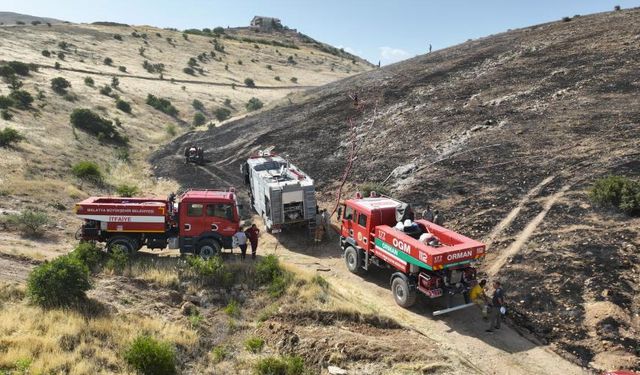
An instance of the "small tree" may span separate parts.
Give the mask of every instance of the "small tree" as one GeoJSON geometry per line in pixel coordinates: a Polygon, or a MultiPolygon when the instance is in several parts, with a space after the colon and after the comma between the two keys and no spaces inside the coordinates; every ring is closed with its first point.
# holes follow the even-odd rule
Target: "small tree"
{"type": "Polygon", "coordinates": [[[185,67],[183,70],[184,73],[191,75],[195,75],[195,72],[193,68],[189,67],[185,67]]]}
{"type": "Polygon", "coordinates": [[[6,109],[10,107],[14,104],[12,99],[6,96],[2,95],[0,95],[0,109],[6,109]]]}
{"type": "Polygon", "coordinates": [[[51,86],[54,92],[58,93],[58,94],[62,95],[67,93],[66,89],[70,87],[71,87],[71,83],[69,81],[62,77],[58,77],[51,79],[51,86]]]}
{"type": "Polygon", "coordinates": [[[125,197],[132,197],[138,194],[139,192],[137,186],[124,184],[120,184],[122,185],[118,185],[116,189],[116,193],[120,196],[125,197]]]}
{"type": "Polygon", "coordinates": [[[200,126],[205,124],[206,122],[206,118],[201,112],[197,112],[194,114],[193,125],[196,126],[200,126]]]}
{"type": "Polygon", "coordinates": [[[113,63],[113,59],[109,58],[111,57],[106,57],[103,61],[104,65],[106,65],[111,66],[113,63]]]}
{"type": "Polygon", "coordinates": [[[9,121],[13,118],[13,114],[10,113],[8,109],[1,109],[0,112],[0,118],[2,118],[4,120],[9,121]]]}
{"type": "Polygon", "coordinates": [[[115,89],[117,89],[119,86],[119,80],[118,78],[114,76],[111,81],[111,87],[115,89]]]}
{"type": "Polygon", "coordinates": [[[254,88],[256,86],[254,80],[250,78],[246,78],[244,81],[244,82],[247,87],[254,88]]]}
{"type": "Polygon", "coordinates": [[[259,98],[252,97],[246,104],[245,106],[248,111],[254,111],[259,109],[263,107],[263,102],[258,99],[259,98]]]}
{"type": "Polygon", "coordinates": [[[80,179],[89,181],[94,182],[100,182],[102,179],[102,174],[99,167],[95,162],[89,161],[81,161],[73,165],[72,170],[73,175],[80,179]]]}
{"type": "Polygon", "coordinates": [[[225,108],[217,108],[214,114],[217,120],[219,121],[223,121],[229,118],[231,114],[231,112],[229,109],[225,108]]]}
{"type": "Polygon", "coordinates": [[[61,52],[58,52],[57,56],[60,60],[64,60],[65,58],[66,57],[64,52],[60,51],[61,52]]]}
{"type": "Polygon", "coordinates": [[[47,262],[35,268],[28,277],[28,294],[33,302],[45,308],[56,307],[69,307],[84,301],[86,298],[86,291],[91,288],[89,277],[89,269],[77,259],[69,256],[62,256],[49,262],[47,262]]]}
{"type": "Polygon", "coordinates": [[[277,81],[281,81],[281,80],[280,76],[276,76],[273,78],[277,81]]]}
{"type": "Polygon", "coordinates": [[[89,86],[90,87],[94,87],[95,82],[93,78],[91,77],[85,77],[84,80],[85,85],[89,86]]]}
{"type": "Polygon", "coordinates": [[[44,57],[50,57],[51,55],[50,51],[46,50],[44,50],[41,52],[44,57]]]}
{"type": "Polygon", "coordinates": [[[30,108],[32,103],[34,99],[29,92],[22,90],[17,90],[10,92],[9,97],[13,102],[16,108],[25,110],[30,108]]]}
{"type": "Polygon", "coordinates": [[[29,74],[30,69],[28,64],[18,61],[10,61],[8,64],[9,67],[12,68],[15,73],[22,76],[28,76],[29,74]]]}
{"type": "Polygon", "coordinates": [[[0,147],[9,147],[16,143],[20,142],[20,141],[24,140],[24,136],[23,136],[16,130],[10,127],[6,127],[6,128],[0,131],[0,147]]]}
{"type": "Polygon", "coordinates": [[[116,108],[126,113],[131,113],[131,104],[121,99],[118,99],[116,102],[116,108]]]}
{"type": "Polygon", "coordinates": [[[212,30],[214,34],[220,35],[225,34],[225,29],[222,27],[216,27],[212,30]]]}
{"type": "Polygon", "coordinates": [[[138,336],[127,349],[124,354],[125,361],[137,372],[144,375],[172,375],[176,373],[176,354],[174,349],[170,343],[159,341],[149,336],[138,336]]]}
{"type": "Polygon", "coordinates": [[[122,41],[123,39],[121,35],[119,34],[114,34],[113,38],[119,41],[122,41]]]}
{"type": "Polygon", "coordinates": [[[290,81],[293,83],[297,83],[298,81],[299,80],[295,77],[291,77],[290,81]]]}
{"type": "Polygon", "coordinates": [[[118,70],[119,68],[119,72],[120,71],[124,73],[128,72],[127,71],[127,68],[124,66],[119,66],[118,70]]]}

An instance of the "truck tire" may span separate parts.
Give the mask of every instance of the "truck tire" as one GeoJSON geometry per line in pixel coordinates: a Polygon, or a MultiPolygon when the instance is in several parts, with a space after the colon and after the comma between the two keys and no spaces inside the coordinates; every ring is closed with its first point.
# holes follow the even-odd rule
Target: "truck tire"
{"type": "Polygon", "coordinates": [[[410,307],[415,304],[417,296],[416,290],[410,286],[405,278],[401,277],[395,277],[392,281],[391,285],[391,289],[395,300],[398,305],[402,307],[406,308],[410,307]]]}
{"type": "Polygon", "coordinates": [[[204,259],[208,259],[218,254],[221,250],[221,246],[219,242],[215,240],[211,239],[207,239],[199,242],[197,246],[197,253],[200,257],[204,259]]]}
{"type": "Polygon", "coordinates": [[[107,242],[107,251],[112,252],[115,247],[119,247],[123,249],[126,253],[131,255],[139,249],[138,241],[132,238],[125,236],[116,236],[112,238],[107,242]]]}
{"type": "Polygon", "coordinates": [[[347,268],[350,272],[355,274],[359,274],[363,272],[362,263],[362,252],[351,246],[349,246],[344,250],[344,255],[345,263],[347,268]]]}

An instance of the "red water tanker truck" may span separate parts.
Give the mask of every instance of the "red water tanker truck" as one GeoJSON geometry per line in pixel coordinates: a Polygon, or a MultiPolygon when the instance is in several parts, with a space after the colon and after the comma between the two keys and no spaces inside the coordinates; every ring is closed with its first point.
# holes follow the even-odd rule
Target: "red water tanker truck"
{"type": "Polygon", "coordinates": [[[172,193],[167,199],[149,198],[107,197],[90,197],[75,205],[76,215],[84,221],[76,236],[78,240],[105,242],[109,251],[118,245],[130,254],[145,246],[150,249],[180,249],[180,253],[194,253],[206,258],[213,256],[223,248],[231,249],[232,245],[232,236],[239,230],[240,218],[235,191],[205,190],[188,190],[177,199],[172,193]]]}
{"type": "Polygon", "coordinates": [[[383,268],[390,268],[395,271],[391,277],[391,287],[396,303],[403,307],[410,307],[415,303],[418,292],[432,299],[443,297],[447,298],[447,309],[435,311],[433,315],[438,315],[473,305],[468,299],[468,291],[476,282],[476,270],[472,265],[485,255],[485,245],[426,220],[412,221],[410,226],[398,225],[407,219],[410,208],[404,203],[388,197],[377,197],[363,198],[357,197],[345,201],[338,211],[338,218],[341,223],[340,241],[346,265],[350,272],[357,274],[369,270],[372,265],[383,268]],[[452,300],[455,295],[464,295],[465,304],[451,307],[452,300]],[[426,237],[432,240],[425,244],[426,237]]]}

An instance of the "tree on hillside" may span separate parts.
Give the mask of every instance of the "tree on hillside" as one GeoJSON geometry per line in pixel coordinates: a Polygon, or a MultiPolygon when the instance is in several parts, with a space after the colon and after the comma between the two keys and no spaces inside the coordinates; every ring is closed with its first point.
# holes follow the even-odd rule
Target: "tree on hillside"
{"type": "Polygon", "coordinates": [[[51,79],[51,86],[54,92],[58,93],[58,94],[62,95],[67,93],[66,89],[70,87],[71,87],[71,83],[69,81],[62,77],[58,77],[51,79]]]}

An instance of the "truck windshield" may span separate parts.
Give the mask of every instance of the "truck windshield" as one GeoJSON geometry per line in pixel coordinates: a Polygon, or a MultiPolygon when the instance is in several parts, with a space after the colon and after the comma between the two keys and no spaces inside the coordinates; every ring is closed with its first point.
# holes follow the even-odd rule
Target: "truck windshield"
{"type": "Polygon", "coordinates": [[[209,217],[216,217],[225,219],[229,220],[233,220],[234,217],[233,212],[233,205],[229,204],[212,204],[207,206],[206,215],[209,217]]]}

